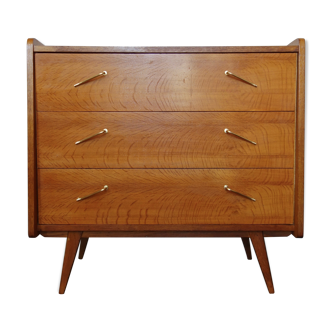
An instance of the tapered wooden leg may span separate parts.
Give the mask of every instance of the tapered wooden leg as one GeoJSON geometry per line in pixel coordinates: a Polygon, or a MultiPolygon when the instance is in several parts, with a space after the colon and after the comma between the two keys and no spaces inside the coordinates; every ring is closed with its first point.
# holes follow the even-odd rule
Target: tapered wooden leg
{"type": "Polygon", "coordinates": [[[72,268],[81,238],[82,232],[68,232],[68,233],[65,252],[64,258],[61,278],[59,292],[60,294],[64,294],[68,281],[72,268]]]}
{"type": "Polygon", "coordinates": [[[83,259],[84,255],[87,245],[89,238],[82,238],[80,242],[79,258],[79,259],[83,259]]]}
{"type": "Polygon", "coordinates": [[[241,238],[243,243],[243,244],[247,257],[248,260],[251,260],[252,258],[251,250],[250,245],[250,239],[247,237],[243,237],[241,238]]]}
{"type": "Polygon", "coordinates": [[[250,238],[252,243],[255,250],[256,255],[261,268],[269,293],[273,294],[274,292],[274,288],[268,258],[264,239],[263,234],[262,232],[251,232],[250,234],[250,238]]]}

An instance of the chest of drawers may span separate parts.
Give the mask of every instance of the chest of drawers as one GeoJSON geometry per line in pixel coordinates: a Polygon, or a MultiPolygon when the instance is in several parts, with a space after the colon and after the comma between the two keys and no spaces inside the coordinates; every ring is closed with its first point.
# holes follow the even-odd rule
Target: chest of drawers
{"type": "Polygon", "coordinates": [[[241,237],[247,256],[251,260],[250,240],[253,244],[269,293],[274,291],[264,237],[293,236],[303,238],[304,149],[304,95],[305,41],[299,38],[287,46],[267,47],[81,47],[45,46],[34,39],[29,39],[27,45],[28,77],[28,236],[66,237],[67,241],[59,292],[64,293],[79,245],[79,258],[83,258],[89,237],[241,237]]]}

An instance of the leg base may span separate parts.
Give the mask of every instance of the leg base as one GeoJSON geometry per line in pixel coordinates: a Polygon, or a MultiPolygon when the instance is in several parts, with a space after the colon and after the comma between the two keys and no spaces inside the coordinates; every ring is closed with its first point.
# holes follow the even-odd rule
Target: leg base
{"type": "Polygon", "coordinates": [[[251,232],[250,234],[250,238],[254,248],[258,260],[269,292],[271,294],[275,293],[274,292],[274,288],[268,258],[264,239],[263,234],[262,232],[251,232]]]}
{"type": "Polygon", "coordinates": [[[276,296],[276,292],[274,289],[274,293],[271,293],[267,292],[267,296],[276,296]]]}
{"type": "Polygon", "coordinates": [[[247,257],[248,260],[252,260],[252,257],[250,245],[250,239],[247,237],[243,237],[241,238],[243,243],[243,244],[247,257]]]}
{"type": "Polygon", "coordinates": [[[79,257],[77,258],[82,259],[83,259],[84,255],[87,245],[89,238],[82,238],[80,244],[79,257]]]}
{"type": "Polygon", "coordinates": [[[82,232],[68,232],[68,233],[65,252],[64,258],[61,278],[59,290],[59,294],[64,294],[69,278],[75,258],[81,238],[82,232]]]}

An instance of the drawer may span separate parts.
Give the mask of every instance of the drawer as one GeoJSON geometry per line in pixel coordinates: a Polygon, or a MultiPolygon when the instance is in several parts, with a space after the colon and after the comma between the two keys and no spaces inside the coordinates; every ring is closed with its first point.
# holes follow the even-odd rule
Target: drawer
{"type": "Polygon", "coordinates": [[[294,112],[132,112],[128,113],[118,112],[39,112],[37,116],[37,126],[38,168],[45,168],[292,168],[294,161],[294,112]],[[102,131],[107,128],[108,132],[76,145],[75,142],[102,131]],[[224,133],[225,128],[258,144],[255,145],[234,135],[224,133]]]}
{"type": "Polygon", "coordinates": [[[230,54],[72,54],[35,53],[35,64],[36,106],[37,111],[172,111],[295,111],[296,73],[297,57],[295,53],[252,53],[230,54]],[[100,77],[74,88],[75,84],[94,76],[106,70],[108,75],[100,77]],[[233,76],[225,75],[226,70],[256,85],[255,87],[233,76]]]}
{"type": "Polygon", "coordinates": [[[115,169],[111,170],[95,169],[83,169],[51,170],[43,169],[38,171],[39,178],[38,207],[40,224],[293,224],[293,171],[289,169],[252,169],[248,170],[218,169],[139,169],[131,170],[115,169]],[[86,199],[77,202],[77,198],[81,198],[103,188],[106,184],[109,188],[86,199]],[[224,189],[225,184],[229,188],[256,199],[255,201],[224,189]]]}

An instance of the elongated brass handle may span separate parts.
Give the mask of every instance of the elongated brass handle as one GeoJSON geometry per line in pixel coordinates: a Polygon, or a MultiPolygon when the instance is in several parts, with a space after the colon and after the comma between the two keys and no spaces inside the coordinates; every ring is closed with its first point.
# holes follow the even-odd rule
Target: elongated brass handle
{"type": "Polygon", "coordinates": [[[103,130],[99,132],[96,134],[95,134],[83,139],[76,142],[74,143],[77,145],[90,139],[96,136],[106,133],[108,133],[108,130],[107,129],[103,129],[103,130]]]}
{"type": "Polygon", "coordinates": [[[249,199],[255,202],[257,200],[253,198],[252,198],[241,193],[235,191],[231,189],[226,185],[224,185],[224,189],[227,191],[232,192],[239,195],[249,199]]]}
{"type": "Polygon", "coordinates": [[[239,135],[232,132],[228,129],[226,129],[228,128],[224,129],[224,132],[227,134],[231,134],[240,138],[252,144],[256,145],[257,143],[246,138],[243,138],[245,137],[239,135]]]}
{"type": "Polygon", "coordinates": [[[80,197],[76,199],[76,201],[80,201],[90,197],[101,192],[108,190],[108,186],[106,184],[102,189],[86,196],[80,198],[80,197]]]}
{"type": "Polygon", "coordinates": [[[226,76],[233,76],[251,85],[255,87],[257,87],[257,85],[246,80],[226,70],[225,73],[226,76]]]}
{"type": "Polygon", "coordinates": [[[104,71],[100,73],[99,74],[85,80],[74,85],[74,87],[76,87],[89,81],[100,76],[105,76],[107,75],[107,71],[104,71]]]}

